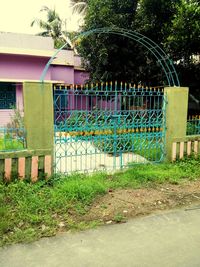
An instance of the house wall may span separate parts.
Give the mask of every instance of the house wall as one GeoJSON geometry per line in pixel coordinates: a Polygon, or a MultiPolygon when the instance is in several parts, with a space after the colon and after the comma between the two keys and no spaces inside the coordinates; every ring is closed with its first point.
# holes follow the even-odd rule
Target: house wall
{"type": "Polygon", "coordinates": [[[89,74],[86,72],[82,70],[78,70],[74,69],[74,66],[56,65],[52,65],[50,66],[51,72],[51,80],[64,81],[65,83],[72,84],[76,84],[81,85],[79,84],[84,84],[87,79],[89,79],[89,74]]]}
{"type": "MultiPolygon", "coordinates": [[[[4,54],[0,54],[0,80],[4,81],[15,80],[39,80],[43,70],[45,66],[49,59],[48,57],[34,56],[22,55],[4,54]]],[[[86,79],[88,79],[89,74],[81,70],[74,70],[74,58],[71,56],[74,56],[72,51],[61,51],[61,56],[56,59],[59,61],[59,64],[52,64],[49,69],[45,77],[45,80],[51,80],[64,82],[70,84],[83,84],[86,79]],[[64,64],[61,64],[61,60],[63,60],[67,58],[67,62],[63,62],[67,64],[72,63],[68,66],[64,64]]],[[[0,127],[5,127],[10,121],[11,116],[14,114],[13,110],[7,109],[3,110],[0,110],[0,127]]],[[[16,84],[16,107],[23,111],[23,92],[21,84],[16,84]]],[[[74,98],[70,97],[71,108],[73,109],[74,105],[74,98]]],[[[80,63],[80,59],[79,62],[76,56],[76,64],[80,63]]],[[[85,107],[82,108],[85,109],[85,107]]]]}
{"type": "Polygon", "coordinates": [[[51,75],[51,80],[62,81],[69,84],[74,84],[74,68],[71,66],[56,65],[52,65],[51,67],[50,65],[51,75]]]}
{"type": "MultiPolygon", "coordinates": [[[[0,79],[16,79],[39,80],[42,72],[45,66],[48,61],[48,58],[36,57],[29,56],[11,55],[2,54],[1,56],[0,54],[0,79]]],[[[46,80],[50,80],[51,78],[51,73],[49,69],[45,78],[46,80]]]]}

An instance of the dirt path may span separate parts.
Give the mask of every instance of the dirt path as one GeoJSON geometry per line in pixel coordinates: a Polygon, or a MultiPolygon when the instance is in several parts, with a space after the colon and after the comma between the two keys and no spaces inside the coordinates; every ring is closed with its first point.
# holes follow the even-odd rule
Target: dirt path
{"type": "Polygon", "coordinates": [[[141,215],[146,215],[158,211],[175,208],[183,206],[189,206],[196,203],[200,205],[200,180],[182,183],[178,185],[167,184],[163,185],[156,186],[153,188],[142,189],[132,190],[118,190],[114,191],[110,190],[107,195],[100,198],[92,205],[87,213],[81,220],[88,221],[95,220],[99,220],[103,222],[108,224],[118,222],[126,221],[127,218],[134,217],[141,215]]]}

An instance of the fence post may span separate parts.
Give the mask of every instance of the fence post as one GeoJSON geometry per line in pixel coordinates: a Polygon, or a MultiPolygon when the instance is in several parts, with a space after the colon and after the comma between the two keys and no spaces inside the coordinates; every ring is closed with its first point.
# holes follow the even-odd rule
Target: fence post
{"type": "Polygon", "coordinates": [[[171,161],[172,159],[172,147],[173,139],[176,138],[184,138],[186,135],[187,120],[188,104],[188,95],[189,89],[186,87],[167,87],[164,89],[164,93],[166,98],[167,103],[166,108],[166,160],[171,161]]]}
{"type": "Polygon", "coordinates": [[[53,155],[53,138],[54,134],[53,125],[53,101],[52,84],[48,83],[32,82],[24,82],[23,86],[24,108],[24,118],[25,126],[27,133],[27,149],[33,150],[36,149],[48,149],[52,150],[53,155]]]}

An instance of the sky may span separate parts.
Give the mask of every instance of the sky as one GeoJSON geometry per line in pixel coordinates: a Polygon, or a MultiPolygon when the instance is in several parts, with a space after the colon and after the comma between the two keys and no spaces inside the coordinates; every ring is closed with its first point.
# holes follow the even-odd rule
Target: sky
{"type": "Polygon", "coordinates": [[[66,30],[70,31],[77,30],[79,17],[72,14],[72,11],[70,7],[70,0],[0,0],[1,5],[0,12],[0,31],[5,32],[26,33],[31,34],[35,34],[41,31],[37,26],[30,27],[30,23],[36,18],[45,19],[45,12],[40,12],[41,6],[47,6],[50,8],[55,8],[61,18],[66,20],[66,30]]]}

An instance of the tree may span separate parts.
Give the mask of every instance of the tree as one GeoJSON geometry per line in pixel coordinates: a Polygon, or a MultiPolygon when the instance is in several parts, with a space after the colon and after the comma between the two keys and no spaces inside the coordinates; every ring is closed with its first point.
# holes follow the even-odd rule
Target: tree
{"type": "Polygon", "coordinates": [[[175,60],[179,60],[185,65],[192,63],[195,63],[196,56],[200,54],[200,8],[199,1],[193,0],[181,0],[181,4],[177,6],[177,12],[172,21],[172,25],[170,29],[169,35],[166,41],[166,47],[175,60]]]}
{"type": "Polygon", "coordinates": [[[69,47],[73,47],[72,43],[69,38],[67,33],[64,31],[63,30],[64,23],[63,22],[56,11],[54,10],[56,9],[50,9],[49,7],[45,6],[39,11],[44,12],[46,12],[47,17],[46,21],[38,18],[32,21],[31,26],[34,26],[36,23],[43,31],[37,35],[45,36],[49,36],[53,38],[55,48],[59,48],[67,42],[69,46],[69,47]]]}
{"type": "Polygon", "coordinates": [[[185,86],[189,86],[190,93],[195,99],[200,101],[200,96],[199,92],[200,88],[200,78],[199,74],[200,70],[200,6],[199,1],[195,0],[181,0],[180,4],[177,7],[177,11],[172,21],[169,34],[166,40],[165,47],[172,57],[176,63],[181,85],[185,86]]]}
{"type": "MultiPolygon", "coordinates": [[[[85,65],[91,76],[91,80],[95,81],[112,80],[132,81],[137,79],[137,72],[132,72],[140,66],[134,63],[137,62],[137,57],[141,48],[132,41],[122,36],[117,36],[110,34],[95,34],[83,39],[79,47],[79,52],[85,59],[85,65]]],[[[128,28],[132,25],[138,1],[128,0],[121,1],[119,0],[107,0],[103,1],[99,0],[89,0],[87,12],[85,19],[85,25],[83,29],[85,31],[96,28],[117,26],[119,27],[128,28]]]]}
{"type": "Polygon", "coordinates": [[[73,8],[73,12],[80,14],[84,16],[86,15],[87,8],[88,4],[88,0],[71,0],[72,8],[73,8]]]}
{"type": "MultiPolygon", "coordinates": [[[[114,80],[133,81],[145,83],[148,85],[162,84],[165,78],[164,74],[154,56],[138,43],[127,38],[110,34],[106,35],[96,35],[88,37],[82,41],[78,50],[85,59],[86,67],[91,74],[91,80],[114,80]]],[[[158,0],[142,0],[138,1],[128,0],[107,0],[103,2],[99,0],[89,0],[87,12],[85,19],[85,25],[83,30],[89,30],[94,28],[107,27],[117,27],[136,30],[154,40],[157,44],[162,46],[168,34],[169,26],[173,17],[176,7],[175,3],[181,0],[161,0],[158,5],[158,0]]]]}
{"type": "MultiPolygon", "coordinates": [[[[200,82],[197,74],[199,69],[200,30],[199,1],[195,0],[141,0],[137,1],[129,0],[107,0],[103,1],[97,0],[89,0],[85,20],[85,25],[83,30],[89,30],[102,27],[118,27],[135,30],[143,34],[153,40],[166,51],[169,57],[173,59],[179,74],[181,85],[190,85],[193,78],[198,86],[200,82]],[[193,59],[197,59],[196,63],[193,59]]],[[[138,44],[126,38],[112,35],[96,34],[83,39],[79,47],[79,52],[85,59],[85,65],[87,69],[91,74],[91,80],[112,80],[141,81],[147,84],[162,84],[165,78],[160,67],[151,54],[138,44]]]]}
{"type": "MultiPolygon", "coordinates": [[[[170,28],[172,27],[172,21],[177,11],[177,7],[180,3],[181,0],[140,0],[138,4],[136,15],[133,24],[133,29],[144,35],[148,37],[152,40],[164,50],[168,55],[171,59],[171,54],[167,52],[169,52],[166,48],[165,44],[170,32],[170,28]]],[[[164,82],[165,85],[169,85],[165,79],[165,75],[159,71],[161,71],[160,64],[155,64],[155,60],[152,56],[150,51],[148,51],[144,54],[146,54],[148,64],[142,66],[142,72],[145,73],[145,80],[148,80],[148,83],[158,84],[162,84],[164,82]]]]}
{"type": "Polygon", "coordinates": [[[150,38],[160,45],[163,45],[168,34],[170,28],[172,24],[171,21],[173,18],[176,12],[177,6],[179,4],[180,0],[140,0],[139,2],[137,11],[134,23],[134,28],[141,33],[142,33],[150,38]]]}

